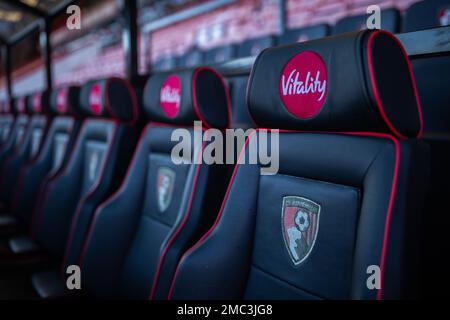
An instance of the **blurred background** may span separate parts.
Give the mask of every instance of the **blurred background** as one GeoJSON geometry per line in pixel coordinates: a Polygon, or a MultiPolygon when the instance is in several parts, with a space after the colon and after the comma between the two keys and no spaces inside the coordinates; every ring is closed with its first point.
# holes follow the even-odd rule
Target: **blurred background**
{"type": "MultiPolygon", "coordinates": [[[[229,0],[168,0],[164,1],[140,0],[138,4],[138,65],[140,74],[148,73],[153,69],[163,69],[208,62],[218,62],[232,58],[257,54],[263,47],[289,41],[301,41],[331,33],[337,33],[346,29],[345,20],[339,28],[339,21],[346,17],[365,15],[368,5],[378,5],[387,12],[386,19],[382,15],[382,28],[395,32],[402,31],[401,16],[407,8],[418,0],[229,0]],[[308,33],[294,33],[288,34],[289,30],[301,29],[310,26],[321,26],[308,33]],[[248,39],[260,39],[253,42],[248,39]]],[[[67,13],[61,14],[51,26],[53,86],[75,83],[81,83],[89,79],[115,75],[125,76],[125,61],[122,40],[123,18],[120,11],[124,4],[122,0],[86,0],[75,2],[81,9],[81,30],[68,30],[66,26],[67,13]]],[[[18,96],[43,89],[45,73],[44,62],[39,49],[39,30],[24,38],[12,47],[13,95],[18,96]]],[[[18,10],[7,2],[0,0],[0,37],[9,38],[27,27],[31,27],[37,18],[18,10]]],[[[55,0],[19,0],[39,10],[46,11],[64,2],[55,0]]],[[[6,82],[2,63],[0,71],[0,99],[6,96],[6,82]]],[[[358,28],[365,28],[364,19],[351,22],[358,28]]]]}

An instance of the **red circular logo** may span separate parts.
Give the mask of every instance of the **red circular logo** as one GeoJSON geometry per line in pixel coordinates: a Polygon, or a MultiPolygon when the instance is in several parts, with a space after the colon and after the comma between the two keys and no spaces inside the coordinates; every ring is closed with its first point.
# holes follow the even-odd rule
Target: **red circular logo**
{"type": "Polygon", "coordinates": [[[101,95],[101,87],[99,83],[97,83],[92,86],[89,98],[89,101],[91,109],[94,115],[100,115],[102,111],[102,107],[101,106],[102,102],[101,95]]]}
{"type": "Polygon", "coordinates": [[[175,75],[170,75],[165,81],[162,86],[160,93],[160,103],[163,110],[166,115],[170,118],[176,117],[179,112],[181,100],[181,88],[180,81],[179,77],[175,75]]]}
{"type": "Polygon", "coordinates": [[[304,51],[295,56],[288,62],[284,68],[281,76],[279,89],[282,102],[288,111],[295,116],[301,119],[308,119],[318,114],[322,107],[326,99],[328,84],[327,73],[325,65],[322,59],[317,53],[310,51],[304,51]]]}
{"type": "Polygon", "coordinates": [[[65,113],[66,109],[66,89],[62,89],[58,91],[57,98],[56,108],[59,113],[65,113]]]}

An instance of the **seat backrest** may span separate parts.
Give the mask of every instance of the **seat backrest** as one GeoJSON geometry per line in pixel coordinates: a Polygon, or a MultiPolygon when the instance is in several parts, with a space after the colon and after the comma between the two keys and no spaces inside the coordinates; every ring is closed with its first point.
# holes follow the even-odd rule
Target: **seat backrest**
{"type": "Polygon", "coordinates": [[[278,38],[277,44],[280,45],[307,41],[321,38],[330,34],[330,27],[326,24],[322,24],[318,25],[294,29],[287,30],[281,35],[278,38]]]}
{"type": "Polygon", "coordinates": [[[8,156],[3,163],[1,168],[0,191],[2,201],[8,204],[11,202],[13,191],[17,184],[21,168],[29,161],[36,157],[40,149],[43,138],[46,132],[48,120],[48,92],[39,92],[32,95],[30,99],[28,99],[26,107],[29,114],[31,115],[28,124],[25,129],[19,145],[8,156]]]}
{"type": "Polygon", "coordinates": [[[5,141],[1,146],[0,151],[0,168],[1,168],[9,156],[11,154],[15,151],[16,147],[20,146],[29,121],[29,116],[27,113],[26,107],[27,101],[30,97],[24,96],[12,100],[12,110],[15,115],[14,122],[11,129],[8,137],[5,141]]]}
{"type": "Polygon", "coordinates": [[[11,128],[14,122],[14,117],[10,109],[9,101],[3,99],[0,103],[0,149],[5,141],[7,140],[11,131],[11,128]]]}
{"type": "MultiPolygon", "coordinates": [[[[351,16],[345,17],[336,22],[332,32],[334,34],[368,29],[367,28],[367,20],[372,14],[360,14],[362,15],[351,16]]],[[[393,33],[395,33],[399,31],[401,24],[401,17],[400,13],[397,9],[393,8],[381,10],[380,19],[381,29],[393,33]]]]}
{"type": "Polygon", "coordinates": [[[42,147],[38,155],[25,164],[21,170],[13,195],[12,210],[20,219],[28,224],[32,215],[34,207],[39,197],[41,186],[44,185],[58,173],[62,167],[66,164],[76,139],[79,128],[81,125],[81,116],[79,104],[79,95],[80,89],[76,85],[67,87],[55,89],[51,92],[48,102],[51,116],[49,128],[42,143],[42,147]]]}
{"type": "Polygon", "coordinates": [[[268,175],[261,171],[262,166],[239,161],[214,226],[182,256],[168,296],[174,299],[360,299],[393,298],[412,293],[414,283],[409,280],[416,266],[418,225],[415,219],[422,208],[427,185],[428,169],[428,147],[418,139],[421,129],[420,106],[407,56],[400,44],[392,35],[382,31],[361,31],[288,46],[275,47],[264,51],[255,61],[249,82],[248,103],[252,115],[259,127],[281,129],[270,132],[260,128],[248,139],[240,159],[248,159],[257,144],[265,143],[264,136],[271,134],[270,152],[279,154],[279,170],[268,175]]]}
{"type": "Polygon", "coordinates": [[[273,36],[262,36],[264,37],[255,38],[246,40],[239,45],[238,50],[238,57],[242,57],[255,56],[257,55],[263,50],[274,45],[275,45],[275,37],[273,36]]]}
{"type": "Polygon", "coordinates": [[[169,56],[165,56],[161,58],[155,61],[155,63],[151,66],[153,71],[160,71],[169,70],[174,68],[177,67],[177,58],[175,57],[169,56]]]}
{"type": "Polygon", "coordinates": [[[151,298],[159,299],[165,296],[170,288],[168,280],[172,277],[179,258],[186,248],[203,232],[209,227],[214,219],[226,187],[225,165],[206,165],[200,158],[207,145],[201,141],[202,130],[194,128],[194,121],[201,121],[203,127],[223,129],[229,127],[229,99],[225,82],[219,74],[210,68],[200,67],[172,73],[168,72],[155,74],[149,78],[144,91],[144,108],[150,122],[143,132],[125,178],[119,191],[103,203],[98,209],[85,244],[85,250],[79,261],[83,275],[84,288],[91,294],[102,297],[108,297],[114,294],[123,297],[144,299],[151,298]],[[182,139],[185,151],[179,149],[182,139]],[[98,270],[109,270],[100,274],[98,270]]]}
{"type": "MultiPolygon", "coordinates": [[[[125,80],[118,78],[110,78],[103,80],[91,81],[81,88],[80,106],[83,113],[89,116],[83,123],[67,164],[44,187],[41,193],[42,200],[35,209],[33,220],[33,236],[48,252],[57,257],[61,258],[64,254],[66,247],[73,247],[73,253],[78,249],[80,240],[83,236],[90,221],[93,210],[117,185],[117,181],[125,171],[124,164],[127,160],[127,156],[133,147],[136,134],[134,124],[137,118],[138,108],[134,91],[125,80]]],[[[70,265],[72,260],[71,256],[66,255],[65,259],[70,265]]]]}

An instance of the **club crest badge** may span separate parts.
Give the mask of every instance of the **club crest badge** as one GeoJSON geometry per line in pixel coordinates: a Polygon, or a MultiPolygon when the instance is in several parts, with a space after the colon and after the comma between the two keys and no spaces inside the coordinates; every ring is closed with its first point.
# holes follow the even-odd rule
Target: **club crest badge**
{"type": "Polygon", "coordinates": [[[283,198],[281,220],[283,236],[286,248],[293,263],[296,266],[300,264],[307,259],[313,248],[318,234],[320,213],[321,207],[320,205],[306,198],[295,196],[287,196],[283,198]]]}
{"type": "Polygon", "coordinates": [[[174,171],[168,168],[163,167],[159,169],[157,175],[157,201],[160,212],[164,212],[169,206],[171,202],[175,179],[176,175],[174,171]]]}

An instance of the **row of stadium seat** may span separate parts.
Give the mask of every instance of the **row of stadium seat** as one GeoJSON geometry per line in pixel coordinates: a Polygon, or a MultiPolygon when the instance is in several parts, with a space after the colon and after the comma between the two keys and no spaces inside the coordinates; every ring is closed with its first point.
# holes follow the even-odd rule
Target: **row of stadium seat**
{"type": "MultiPolygon", "coordinates": [[[[366,29],[366,21],[369,15],[365,14],[360,15],[345,17],[337,21],[333,28],[326,24],[323,24],[288,30],[283,34],[279,36],[266,36],[247,40],[240,44],[234,44],[213,48],[207,51],[195,50],[190,51],[179,57],[171,56],[164,56],[157,60],[152,67],[155,70],[163,70],[172,69],[176,67],[191,67],[204,64],[210,65],[241,57],[254,56],[258,55],[263,49],[276,45],[281,45],[303,41],[317,39],[325,36],[366,29]]],[[[407,10],[403,19],[399,10],[392,8],[381,10],[381,29],[392,33],[403,32],[408,32],[441,26],[450,25],[450,2],[447,0],[429,0],[415,3],[407,10]]]]}
{"type": "MultiPolygon", "coordinates": [[[[429,215],[445,208],[449,190],[450,129],[448,79],[449,55],[419,58],[410,62],[399,42],[390,34],[380,31],[362,31],[267,49],[258,56],[250,76],[225,79],[208,66],[158,72],[149,76],[144,87],[131,87],[126,81],[115,78],[91,81],[80,87],[72,86],[13,100],[12,105],[2,103],[0,121],[0,197],[2,204],[0,219],[0,273],[31,279],[30,296],[53,298],[81,294],[90,297],[121,297],[143,299],[258,299],[265,298],[318,299],[383,299],[418,296],[420,263],[422,282],[433,283],[444,274],[435,268],[448,248],[444,223],[437,223],[429,215]],[[170,154],[177,143],[171,139],[175,130],[183,128],[192,134],[194,120],[202,120],[204,128],[255,127],[241,150],[241,159],[249,159],[250,146],[264,134],[262,128],[279,128],[279,172],[274,175],[260,175],[263,164],[209,165],[203,163],[175,164],[170,154]],[[81,266],[82,290],[66,290],[67,268],[70,264],[81,266]],[[370,266],[380,266],[381,290],[373,290],[366,285],[370,266]],[[316,77],[314,86],[301,89],[299,82],[307,72],[316,77]],[[293,70],[301,71],[296,79],[293,70]]],[[[191,155],[194,160],[210,145],[196,143],[201,137],[191,134],[191,155]]]]}

